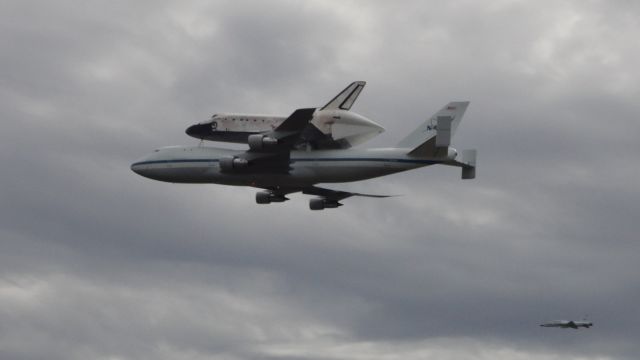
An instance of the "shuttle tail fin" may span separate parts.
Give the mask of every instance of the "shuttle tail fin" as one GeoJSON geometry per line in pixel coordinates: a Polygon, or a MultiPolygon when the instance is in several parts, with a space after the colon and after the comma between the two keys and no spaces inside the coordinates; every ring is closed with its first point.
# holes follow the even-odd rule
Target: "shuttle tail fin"
{"type": "Polygon", "coordinates": [[[360,93],[366,84],[366,81],[356,81],[352,83],[337,95],[323,107],[322,106],[321,110],[329,109],[333,109],[350,110],[350,109],[358,97],[360,93]]]}

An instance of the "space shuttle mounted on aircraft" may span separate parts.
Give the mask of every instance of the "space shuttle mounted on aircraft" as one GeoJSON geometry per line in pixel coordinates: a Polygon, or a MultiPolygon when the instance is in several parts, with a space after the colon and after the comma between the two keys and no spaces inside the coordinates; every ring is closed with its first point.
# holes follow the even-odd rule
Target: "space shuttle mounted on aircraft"
{"type": "MultiPolygon", "coordinates": [[[[350,110],[366,84],[366,81],[357,81],[350,84],[323,107],[316,109],[309,123],[302,131],[293,147],[300,149],[306,148],[315,149],[345,149],[362,143],[376,136],[384,131],[383,127],[371,120],[350,110]]],[[[288,118],[284,116],[255,115],[235,113],[218,113],[211,116],[209,120],[188,127],[186,131],[188,135],[199,139],[223,142],[242,143],[246,144],[249,136],[259,134],[266,134],[272,131],[282,124],[288,118]]]]}
{"type": "MultiPolygon", "coordinates": [[[[241,136],[248,146],[247,150],[202,146],[174,146],[159,148],[131,165],[131,169],[139,175],[155,180],[174,183],[210,183],[239,186],[248,186],[261,189],[256,195],[256,203],[265,204],[289,200],[287,195],[298,192],[316,196],[309,201],[310,210],[342,207],[341,201],[352,196],[382,198],[388,195],[375,195],[329,189],[317,186],[321,183],[334,183],[358,181],[387,175],[436,164],[460,167],[462,179],[475,179],[476,159],[476,150],[464,150],[459,152],[452,147],[452,139],[470,102],[450,102],[410,133],[394,147],[361,149],[344,148],[369,135],[360,128],[374,123],[352,115],[348,111],[364,83],[357,81],[322,108],[304,108],[295,110],[290,116],[274,125],[272,129],[254,128],[241,136]],[[331,125],[330,139],[326,143],[312,137],[305,137],[310,126],[314,120],[319,124],[331,125]],[[349,136],[349,131],[336,135],[338,119],[346,129],[352,126],[360,131],[359,135],[349,136]],[[335,120],[332,124],[322,122],[325,117],[335,120]]],[[[220,136],[212,128],[212,122],[190,132],[201,131],[197,137],[202,139],[220,136]]]]}

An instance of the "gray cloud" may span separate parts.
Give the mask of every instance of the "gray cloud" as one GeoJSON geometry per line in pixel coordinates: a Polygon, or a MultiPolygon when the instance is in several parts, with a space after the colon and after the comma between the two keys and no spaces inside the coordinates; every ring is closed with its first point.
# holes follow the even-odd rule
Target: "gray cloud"
{"type": "Polygon", "coordinates": [[[16,359],[78,359],[82,358],[171,359],[505,358],[593,358],[632,359],[637,355],[639,285],[637,278],[637,175],[638,131],[637,16],[639,8],[626,2],[412,2],[398,3],[349,1],[338,4],[306,2],[124,2],[3,3],[0,18],[3,75],[0,79],[2,189],[0,215],[0,357],[16,359]],[[383,124],[388,131],[367,145],[390,146],[450,99],[473,101],[455,140],[457,147],[476,147],[480,150],[478,180],[461,182],[456,169],[434,167],[335,188],[406,195],[386,200],[352,199],[339,211],[307,212],[304,196],[294,195],[292,201],[267,207],[255,206],[251,189],[218,186],[161,184],[137,176],[129,170],[129,163],[157,146],[195,142],[182,133],[187,126],[219,110],[289,114],[295,107],[321,105],[352,79],[370,82],[353,109],[383,124]],[[587,315],[597,324],[587,332],[557,331],[537,327],[541,321],[587,315]]]}

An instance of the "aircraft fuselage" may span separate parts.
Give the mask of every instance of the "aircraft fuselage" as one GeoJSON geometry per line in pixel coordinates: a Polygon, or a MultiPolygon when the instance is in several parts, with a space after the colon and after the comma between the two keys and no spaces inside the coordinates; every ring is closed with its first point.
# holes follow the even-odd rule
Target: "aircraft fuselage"
{"type": "Polygon", "coordinates": [[[542,327],[547,327],[568,328],[577,329],[581,327],[588,328],[593,327],[593,323],[588,321],[581,321],[561,320],[555,320],[557,321],[553,321],[539,325],[542,327]]]}
{"type": "Polygon", "coordinates": [[[220,164],[221,159],[233,157],[240,151],[235,150],[201,146],[176,146],[161,148],[132,164],[130,169],[143,176],[156,180],[174,183],[210,183],[230,185],[252,186],[260,188],[281,187],[303,187],[321,183],[351,182],[373,178],[439,163],[445,163],[456,155],[454,149],[449,157],[431,158],[418,158],[407,155],[407,149],[395,148],[307,151],[290,151],[290,171],[286,173],[264,171],[252,172],[249,164],[246,170],[236,172],[222,171],[220,164]]]}

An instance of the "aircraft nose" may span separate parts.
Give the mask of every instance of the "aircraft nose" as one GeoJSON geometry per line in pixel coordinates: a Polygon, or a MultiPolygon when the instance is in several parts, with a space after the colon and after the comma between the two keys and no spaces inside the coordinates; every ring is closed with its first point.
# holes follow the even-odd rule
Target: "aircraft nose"
{"type": "Polygon", "coordinates": [[[135,173],[139,175],[144,176],[146,177],[148,172],[148,166],[145,165],[147,165],[150,158],[150,156],[146,156],[144,157],[139,159],[130,165],[130,169],[135,173]]]}
{"type": "Polygon", "coordinates": [[[139,175],[143,175],[142,172],[142,166],[138,163],[140,162],[136,162],[131,164],[130,169],[134,172],[139,175]]]}
{"type": "Polygon", "coordinates": [[[200,139],[202,139],[206,137],[206,135],[210,133],[211,129],[211,125],[207,124],[197,124],[189,127],[185,131],[187,135],[200,139]]]}

